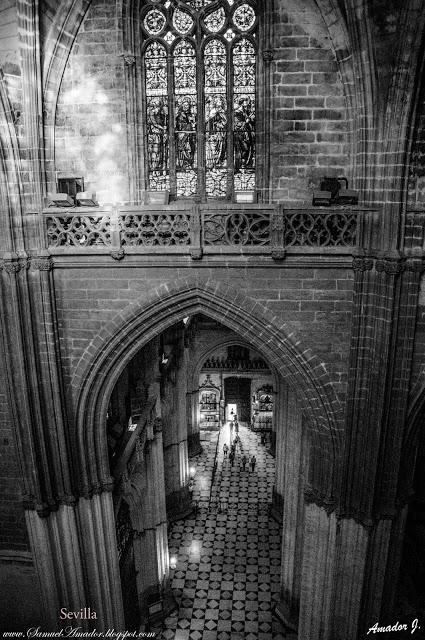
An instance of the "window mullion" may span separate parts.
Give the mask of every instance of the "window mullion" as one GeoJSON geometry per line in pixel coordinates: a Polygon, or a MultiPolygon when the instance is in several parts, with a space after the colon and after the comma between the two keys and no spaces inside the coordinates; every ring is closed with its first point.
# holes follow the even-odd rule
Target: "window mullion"
{"type": "Polygon", "coordinates": [[[233,72],[233,66],[231,63],[232,49],[229,43],[227,50],[227,147],[228,151],[227,164],[227,198],[232,201],[233,197],[233,185],[234,163],[233,130],[233,107],[234,103],[233,88],[234,75],[233,72]]]}
{"type": "Polygon", "coordinates": [[[205,146],[205,111],[204,62],[204,57],[202,45],[202,32],[198,21],[196,36],[196,49],[197,71],[197,109],[198,115],[197,124],[198,160],[197,159],[198,171],[198,195],[202,203],[206,201],[206,169],[205,146]]]}
{"type": "Polygon", "coordinates": [[[170,182],[170,195],[175,198],[177,195],[176,161],[175,129],[175,108],[174,85],[173,62],[173,57],[169,51],[167,58],[168,90],[169,122],[168,130],[169,132],[169,160],[170,182]]]}

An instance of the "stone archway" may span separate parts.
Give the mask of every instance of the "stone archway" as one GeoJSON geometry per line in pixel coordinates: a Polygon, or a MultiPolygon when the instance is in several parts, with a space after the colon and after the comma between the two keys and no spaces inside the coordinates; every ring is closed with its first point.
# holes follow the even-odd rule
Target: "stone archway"
{"type": "MultiPolygon", "coordinates": [[[[199,437],[199,428],[196,424],[196,417],[198,402],[198,393],[200,373],[204,362],[219,348],[224,348],[235,345],[243,347],[253,347],[250,344],[236,336],[225,338],[221,337],[202,350],[193,368],[191,379],[191,392],[188,400],[189,412],[188,428],[192,436],[191,455],[195,455],[200,452],[199,437]]],[[[277,390],[277,374],[275,370],[271,368],[271,372],[275,387],[277,390]]]]}
{"type": "MultiPolygon", "coordinates": [[[[131,359],[142,347],[169,327],[189,315],[200,313],[220,322],[237,333],[263,355],[292,391],[293,421],[289,415],[288,422],[291,426],[292,448],[283,453],[298,461],[290,467],[299,468],[302,450],[302,415],[309,426],[310,462],[310,486],[308,503],[304,504],[301,482],[285,498],[291,507],[284,525],[284,540],[289,550],[282,571],[282,595],[287,601],[281,609],[282,616],[300,607],[294,589],[301,595],[303,610],[309,621],[320,619],[328,609],[315,602],[315,590],[318,583],[324,594],[329,593],[333,575],[329,568],[335,549],[336,517],[328,515],[324,507],[333,509],[334,500],[338,493],[341,440],[341,409],[326,372],[317,357],[309,350],[303,350],[295,336],[289,335],[266,306],[235,290],[227,284],[210,280],[184,279],[158,288],[146,299],[136,301],[118,314],[90,344],[76,368],[71,389],[75,395],[75,434],[74,469],[80,497],[75,508],[62,504],[56,513],[43,521],[30,514],[34,552],[62,558],[67,570],[59,577],[65,594],[72,584],[74,602],[91,602],[98,612],[98,617],[109,627],[123,625],[123,611],[116,546],[114,513],[111,494],[113,483],[110,477],[104,424],[109,397],[120,374],[131,359]],[[53,532],[59,529],[74,531],[72,540],[59,541],[53,532]],[[323,562],[323,556],[315,553],[318,543],[325,544],[331,560],[323,562]],[[295,556],[295,540],[300,527],[306,531],[299,541],[297,560],[295,556]],[[294,566],[297,561],[301,568],[295,576],[294,566]],[[85,575],[95,576],[90,580],[80,579],[85,575]],[[308,580],[312,573],[316,575],[315,581],[308,580]]],[[[47,570],[42,578],[46,599],[54,611],[61,593],[51,594],[51,577],[47,570]]],[[[300,633],[307,625],[303,623],[300,633]]]]}
{"type": "Polygon", "coordinates": [[[295,335],[286,330],[285,324],[278,324],[276,316],[263,304],[233,289],[230,285],[211,280],[186,279],[163,285],[152,292],[148,299],[135,302],[122,311],[104,329],[90,345],[80,360],[72,380],[72,390],[77,397],[75,415],[77,434],[77,453],[81,495],[89,495],[93,490],[108,489],[110,481],[103,427],[109,396],[121,371],[140,348],[168,327],[189,315],[202,313],[220,322],[237,333],[265,356],[270,364],[288,383],[298,397],[302,410],[311,425],[312,455],[310,470],[310,482],[316,493],[329,500],[338,493],[341,450],[341,407],[324,366],[310,349],[304,349],[295,335]]]}

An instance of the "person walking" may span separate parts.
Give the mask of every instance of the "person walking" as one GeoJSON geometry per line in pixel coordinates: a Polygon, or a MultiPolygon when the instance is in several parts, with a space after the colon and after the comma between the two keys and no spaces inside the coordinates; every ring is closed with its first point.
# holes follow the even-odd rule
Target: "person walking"
{"type": "Polygon", "coordinates": [[[243,455],[241,462],[242,464],[242,471],[245,471],[245,468],[247,463],[247,459],[246,455],[243,455]]]}
{"type": "Polygon", "coordinates": [[[234,460],[235,456],[235,454],[233,450],[232,449],[229,455],[229,458],[231,466],[233,467],[234,460]]]}
{"type": "Polygon", "coordinates": [[[224,443],[223,448],[223,454],[225,458],[226,458],[228,454],[229,448],[227,444],[228,443],[224,443]]]}
{"type": "Polygon", "coordinates": [[[256,459],[255,455],[252,455],[251,460],[250,458],[251,471],[254,472],[256,464],[256,459]]]}

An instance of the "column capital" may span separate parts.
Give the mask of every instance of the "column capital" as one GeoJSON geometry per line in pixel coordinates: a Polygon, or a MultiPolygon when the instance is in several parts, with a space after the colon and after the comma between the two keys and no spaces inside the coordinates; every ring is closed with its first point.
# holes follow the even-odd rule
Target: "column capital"
{"type": "Polygon", "coordinates": [[[356,271],[363,272],[372,270],[373,266],[373,258],[367,257],[355,257],[354,259],[353,257],[352,267],[354,271],[356,271]]]}
{"type": "Polygon", "coordinates": [[[313,504],[324,509],[328,515],[334,512],[337,506],[336,501],[334,497],[329,495],[323,495],[320,491],[315,488],[311,486],[307,486],[304,490],[304,496],[306,504],[313,504]]]}

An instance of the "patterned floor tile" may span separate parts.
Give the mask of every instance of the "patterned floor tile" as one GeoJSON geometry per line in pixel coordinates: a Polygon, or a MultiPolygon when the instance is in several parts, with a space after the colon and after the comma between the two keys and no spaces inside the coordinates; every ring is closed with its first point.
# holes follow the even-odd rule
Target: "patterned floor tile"
{"type": "MultiPolygon", "coordinates": [[[[280,640],[285,637],[282,627],[272,616],[272,607],[279,591],[279,580],[281,556],[281,534],[278,523],[268,515],[274,480],[274,461],[260,442],[260,437],[241,425],[239,433],[241,440],[233,467],[223,456],[222,448],[225,441],[229,442],[228,427],[219,432],[201,432],[203,453],[190,462],[196,469],[194,499],[197,504],[195,515],[171,525],[169,533],[169,549],[178,559],[177,567],[171,575],[171,585],[179,606],[178,616],[166,619],[158,640],[280,640]],[[255,453],[257,460],[256,471],[242,470],[241,461],[243,453],[249,457],[255,453]],[[213,488],[211,484],[214,455],[218,445],[218,464],[213,488]],[[196,540],[199,548],[194,551],[191,543],[196,540]]],[[[295,636],[286,635],[286,640],[295,640],[295,636]]]]}

